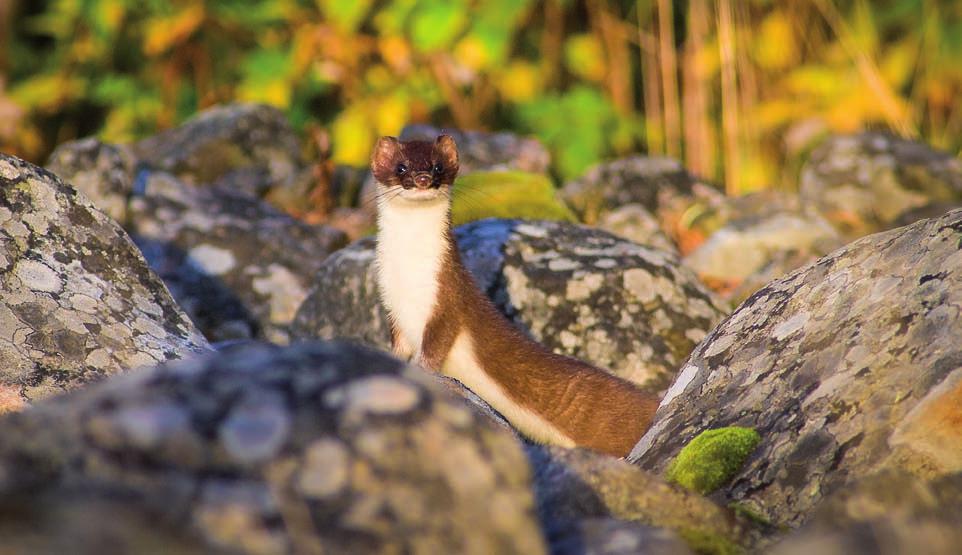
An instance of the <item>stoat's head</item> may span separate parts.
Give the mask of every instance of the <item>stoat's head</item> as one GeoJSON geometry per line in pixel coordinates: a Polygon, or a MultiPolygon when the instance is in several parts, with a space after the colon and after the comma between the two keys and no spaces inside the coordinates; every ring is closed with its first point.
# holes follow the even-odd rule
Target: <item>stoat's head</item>
{"type": "Polygon", "coordinates": [[[381,137],[372,153],[371,170],[379,186],[379,198],[400,199],[411,201],[425,201],[448,197],[459,168],[457,147],[455,141],[449,135],[441,135],[434,141],[400,141],[394,137],[381,137]]]}

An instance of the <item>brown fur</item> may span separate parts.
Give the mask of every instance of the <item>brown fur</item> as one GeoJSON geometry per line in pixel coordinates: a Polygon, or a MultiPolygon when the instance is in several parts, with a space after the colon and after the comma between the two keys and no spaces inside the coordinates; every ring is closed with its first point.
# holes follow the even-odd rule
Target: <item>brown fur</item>
{"type": "MultiPolygon", "coordinates": [[[[641,390],[630,383],[576,359],[556,354],[529,338],[510,323],[478,288],[461,261],[452,232],[449,226],[444,233],[449,247],[440,269],[438,298],[422,339],[421,363],[430,370],[440,371],[458,335],[465,330],[471,338],[478,363],[512,400],[540,416],[579,445],[617,456],[626,456],[651,424],[659,402],[657,397],[641,390]]],[[[442,136],[435,142],[399,142],[392,138],[381,139],[372,158],[372,170],[377,180],[388,187],[405,185],[394,169],[398,163],[407,164],[409,174],[427,171],[440,160],[445,167],[440,186],[451,187],[458,168],[456,147],[450,137],[442,136]]],[[[395,352],[404,352],[399,335],[392,327],[395,352]]]]}

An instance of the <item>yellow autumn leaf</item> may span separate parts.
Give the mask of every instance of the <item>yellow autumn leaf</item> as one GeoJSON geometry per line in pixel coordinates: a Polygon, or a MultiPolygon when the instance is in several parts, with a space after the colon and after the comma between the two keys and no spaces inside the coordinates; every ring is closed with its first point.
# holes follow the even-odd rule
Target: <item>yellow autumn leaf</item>
{"type": "Polygon", "coordinates": [[[365,166],[368,162],[371,148],[375,139],[369,119],[361,106],[353,105],[343,110],[334,121],[331,130],[333,147],[332,160],[336,163],[357,166],[365,166]]]}
{"type": "Polygon", "coordinates": [[[787,68],[796,62],[798,53],[794,28],[784,11],[773,11],[760,24],[758,33],[755,37],[753,49],[754,58],[762,68],[775,70],[787,68]]]}
{"type": "Polygon", "coordinates": [[[505,100],[519,103],[534,99],[541,91],[541,85],[542,81],[538,67],[531,63],[523,61],[514,61],[509,64],[505,70],[496,76],[495,85],[505,100]]]}
{"type": "Polygon", "coordinates": [[[565,41],[564,49],[565,65],[574,74],[592,81],[600,81],[604,78],[606,70],[602,46],[594,35],[584,33],[573,35],[565,41]]]}
{"type": "Polygon", "coordinates": [[[397,135],[409,120],[410,109],[408,100],[400,95],[395,95],[374,103],[374,116],[375,124],[375,128],[378,135],[397,135]]]}
{"type": "Polygon", "coordinates": [[[479,70],[489,65],[490,61],[487,50],[484,44],[479,38],[474,35],[468,35],[457,44],[454,50],[454,57],[456,61],[468,68],[474,70],[479,70]]]}
{"type": "Polygon", "coordinates": [[[206,15],[203,3],[196,2],[188,5],[177,13],[169,17],[155,17],[147,23],[144,40],[144,50],[147,55],[157,55],[167,50],[174,45],[182,42],[191,36],[202,23],[206,15]]]}

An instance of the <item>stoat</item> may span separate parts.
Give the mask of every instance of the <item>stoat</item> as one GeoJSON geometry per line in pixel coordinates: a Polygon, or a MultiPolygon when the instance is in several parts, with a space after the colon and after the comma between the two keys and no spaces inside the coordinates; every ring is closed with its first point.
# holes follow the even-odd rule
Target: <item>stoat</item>
{"type": "Polygon", "coordinates": [[[371,168],[377,183],[377,235],[376,262],[379,291],[391,321],[393,350],[397,355],[460,381],[503,415],[518,430],[533,441],[570,447],[581,446],[617,456],[626,456],[649,427],[659,400],[628,382],[581,361],[551,352],[514,327],[479,289],[461,261],[451,228],[450,209],[451,190],[459,168],[457,146],[452,138],[443,134],[434,141],[399,142],[395,137],[381,137],[372,155],[371,168]]]}

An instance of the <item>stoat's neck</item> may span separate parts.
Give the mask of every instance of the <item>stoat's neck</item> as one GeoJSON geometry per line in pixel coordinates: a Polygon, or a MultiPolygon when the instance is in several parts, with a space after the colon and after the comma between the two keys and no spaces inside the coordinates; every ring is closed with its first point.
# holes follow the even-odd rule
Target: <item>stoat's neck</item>
{"type": "Polygon", "coordinates": [[[398,328],[415,352],[419,352],[425,327],[437,302],[438,286],[438,276],[445,253],[454,246],[449,244],[450,208],[448,198],[444,195],[435,200],[413,202],[397,197],[386,200],[391,196],[381,194],[378,208],[377,259],[378,270],[377,275],[382,299],[398,328]]]}

